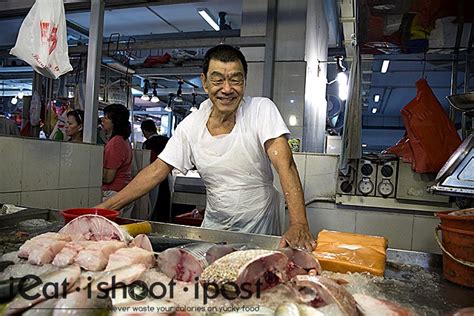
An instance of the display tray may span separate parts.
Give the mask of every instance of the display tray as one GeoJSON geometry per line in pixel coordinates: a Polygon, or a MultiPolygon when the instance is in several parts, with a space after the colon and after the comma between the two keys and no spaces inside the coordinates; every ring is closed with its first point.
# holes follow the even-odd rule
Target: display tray
{"type": "MultiPolygon", "coordinates": [[[[465,307],[473,306],[474,289],[467,288],[451,283],[443,278],[441,255],[394,249],[388,249],[385,277],[381,278],[367,279],[376,287],[378,292],[388,299],[413,308],[421,315],[445,315],[465,307]]],[[[159,252],[168,248],[199,241],[237,243],[243,242],[267,249],[276,249],[280,240],[279,236],[271,236],[212,230],[195,227],[164,223],[152,222],[152,231],[150,238],[155,251],[159,252]]],[[[0,217],[0,242],[2,246],[7,238],[9,246],[2,249],[2,254],[8,252],[17,250],[25,240],[46,231],[57,231],[64,225],[58,211],[39,209],[27,209],[14,214],[0,217]],[[24,222],[32,219],[43,220],[49,223],[37,221],[38,229],[24,230],[24,222]]],[[[135,222],[135,220],[118,218],[117,223],[122,224],[135,222]]],[[[0,262],[0,272],[9,264],[5,262],[0,262]]],[[[357,280],[362,276],[354,275],[352,279],[357,280]]]]}

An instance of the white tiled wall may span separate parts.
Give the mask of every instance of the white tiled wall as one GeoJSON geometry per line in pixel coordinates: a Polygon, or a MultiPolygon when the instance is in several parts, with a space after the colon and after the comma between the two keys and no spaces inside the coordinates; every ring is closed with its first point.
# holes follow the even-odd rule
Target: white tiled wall
{"type": "Polygon", "coordinates": [[[0,136],[0,203],[13,204],[30,207],[60,209],[78,207],[86,207],[99,204],[101,195],[103,146],[80,144],[16,137],[0,136]]]}
{"type": "MultiPolygon", "coordinates": [[[[305,194],[305,201],[317,200],[306,207],[307,216],[311,231],[314,237],[323,229],[383,236],[389,240],[389,247],[410,250],[437,253],[441,253],[434,237],[434,230],[439,221],[436,217],[417,215],[412,211],[389,212],[382,209],[347,207],[342,207],[336,204],[321,201],[335,197],[336,179],[336,172],[338,160],[338,156],[333,155],[302,153],[294,153],[293,157],[296,163],[305,194]]],[[[278,174],[274,172],[275,180],[273,185],[281,192],[278,174]]]]}

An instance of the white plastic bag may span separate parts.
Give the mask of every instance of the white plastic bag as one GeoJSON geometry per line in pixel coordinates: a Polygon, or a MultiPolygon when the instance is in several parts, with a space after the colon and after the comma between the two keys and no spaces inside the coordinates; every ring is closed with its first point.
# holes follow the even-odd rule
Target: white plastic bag
{"type": "Polygon", "coordinates": [[[32,66],[35,71],[47,77],[57,79],[59,76],[72,70],[69,60],[68,52],[66,22],[65,17],[63,0],[36,0],[36,1],[21,25],[15,46],[11,49],[10,53],[23,60],[32,66]]]}

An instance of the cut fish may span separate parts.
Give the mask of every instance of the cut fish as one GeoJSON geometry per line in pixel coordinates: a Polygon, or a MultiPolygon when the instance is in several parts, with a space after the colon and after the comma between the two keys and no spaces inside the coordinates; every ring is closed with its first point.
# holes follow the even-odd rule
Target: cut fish
{"type": "Polygon", "coordinates": [[[278,250],[282,252],[287,256],[289,260],[288,267],[288,278],[290,279],[297,275],[302,275],[311,274],[313,275],[321,273],[321,267],[318,260],[312,253],[305,250],[296,249],[292,248],[283,248],[278,250]]]}
{"type": "Polygon", "coordinates": [[[244,284],[246,289],[253,293],[259,290],[264,290],[274,286],[283,281],[287,280],[286,272],[288,263],[288,259],[281,251],[275,251],[259,249],[253,250],[243,250],[233,252],[217,260],[204,270],[200,278],[200,282],[204,285],[214,284],[218,286],[223,286],[227,283],[235,283],[240,289],[244,284]]]}
{"type": "Polygon", "coordinates": [[[81,271],[79,265],[71,265],[67,267],[41,276],[40,277],[42,283],[28,290],[27,295],[32,297],[37,294],[40,294],[33,299],[28,299],[18,294],[15,299],[8,305],[4,315],[11,315],[20,313],[25,310],[38,303],[46,300],[46,297],[53,297],[56,295],[61,296],[66,288],[66,292],[71,288],[79,278],[81,271]],[[52,287],[51,284],[57,285],[52,287]],[[66,283],[66,287],[62,285],[66,283]]]}
{"type": "Polygon", "coordinates": [[[358,316],[356,302],[353,296],[342,286],[330,279],[322,276],[304,275],[297,275],[290,281],[297,292],[300,300],[304,303],[309,304],[314,307],[318,307],[330,304],[335,303],[343,314],[349,316],[358,316]]]}
{"type": "Polygon", "coordinates": [[[162,272],[166,274],[169,277],[180,281],[191,282],[195,282],[208,265],[206,258],[206,251],[216,244],[210,243],[194,243],[175,248],[170,248],[162,252],[158,257],[158,265],[162,272]]]}
{"type": "Polygon", "coordinates": [[[415,315],[411,310],[407,308],[397,304],[393,302],[382,299],[375,298],[367,295],[361,294],[354,294],[353,296],[357,303],[357,307],[361,313],[365,316],[410,316],[415,315]]]}
{"type": "Polygon", "coordinates": [[[106,270],[113,270],[122,267],[140,263],[145,265],[148,268],[152,268],[155,263],[155,258],[153,252],[148,251],[144,249],[137,247],[133,247],[131,248],[122,248],[118,250],[114,253],[109,256],[108,262],[106,270]]]}
{"type": "Polygon", "coordinates": [[[120,241],[114,240],[103,240],[88,244],[84,249],[79,252],[74,261],[82,267],[83,269],[91,271],[101,271],[106,267],[109,260],[109,256],[116,251],[121,248],[126,247],[126,244],[120,241]]]}
{"type": "Polygon", "coordinates": [[[130,235],[122,230],[120,226],[104,217],[99,215],[88,214],[77,217],[63,227],[59,232],[60,233],[69,235],[74,239],[82,239],[99,241],[100,240],[120,240],[128,243],[132,239],[130,235]]]}

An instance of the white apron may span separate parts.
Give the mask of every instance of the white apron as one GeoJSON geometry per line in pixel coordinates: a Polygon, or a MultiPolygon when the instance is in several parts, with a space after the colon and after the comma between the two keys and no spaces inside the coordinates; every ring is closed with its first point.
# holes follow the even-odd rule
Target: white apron
{"type": "Polygon", "coordinates": [[[198,131],[198,140],[195,144],[191,143],[194,163],[206,186],[207,192],[207,201],[205,215],[202,227],[208,228],[238,231],[251,233],[281,235],[281,224],[284,219],[284,208],[281,197],[273,185],[273,176],[270,162],[264,150],[259,143],[255,127],[247,126],[242,107],[250,105],[243,102],[237,112],[235,126],[230,134],[211,137],[206,125],[211,109],[210,107],[204,116],[203,124],[199,124],[198,131]],[[219,137],[225,139],[226,150],[220,153],[216,145],[216,141],[219,137]]]}

